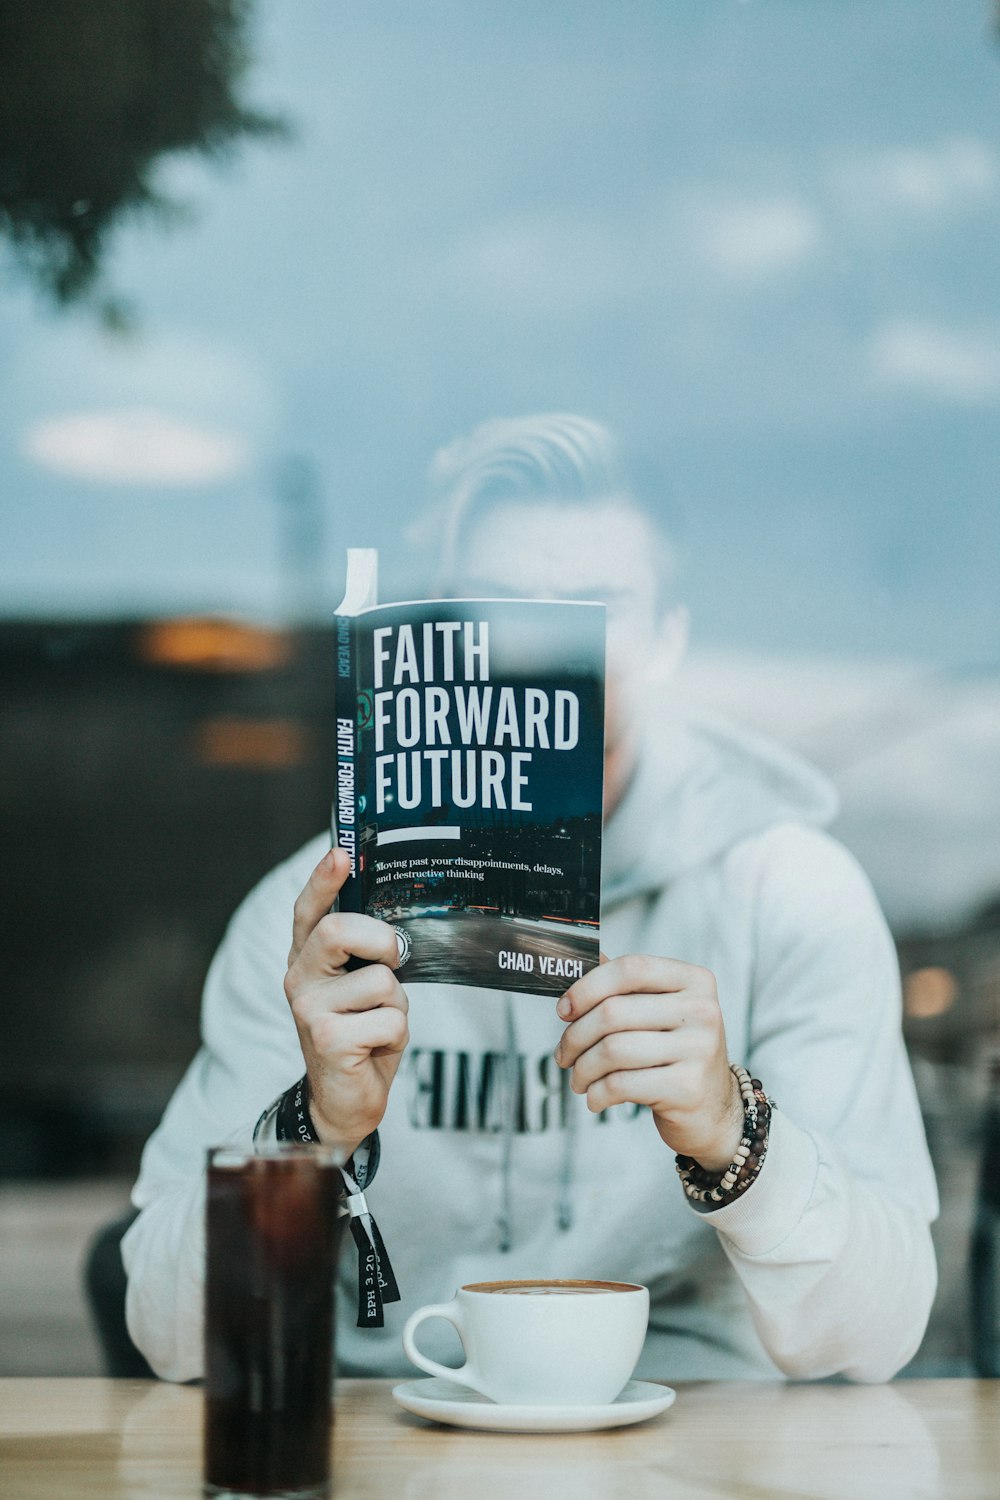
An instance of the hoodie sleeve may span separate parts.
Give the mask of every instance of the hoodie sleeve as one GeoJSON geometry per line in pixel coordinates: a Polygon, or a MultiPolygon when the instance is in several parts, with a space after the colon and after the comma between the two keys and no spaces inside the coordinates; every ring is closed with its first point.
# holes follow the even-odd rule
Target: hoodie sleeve
{"type": "Polygon", "coordinates": [[[294,901],[325,845],[320,839],[266,877],[237,910],[207,975],[202,1006],[202,1045],[146,1147],[132,1198],[140,1213],[121,1243],[127,1279],[126,1316],[130,1334],[158,1376],[184,1382],[202,1376],[202,1311],[204,1268],[205,1152],[220,1142],[251,1146],[256,1122],[267,1105],[302,1074],[303,1060],[283,989],[294,901]]]}
{"type": "Polygon", "coordinates": [[[756,884],[755,961],[747,1065],[776,1103],[768,1153],[758,1179],[742,1199],[709,1215],[747,1295],[757,1331],[770,1357],[789,1377],[814,1378],[838,1374],[860,1381],[889,1380],[914,1354],[924,1333],[936,1287],[936,1268],[929,1227],[937,1212],[937,1194],[913,1082],[901,1035],[899,971],[894,945],[868,881],[847,851],[820,831],[785,825],[734,851],[730,858],[755,866],[741,871],[756,884]]]}

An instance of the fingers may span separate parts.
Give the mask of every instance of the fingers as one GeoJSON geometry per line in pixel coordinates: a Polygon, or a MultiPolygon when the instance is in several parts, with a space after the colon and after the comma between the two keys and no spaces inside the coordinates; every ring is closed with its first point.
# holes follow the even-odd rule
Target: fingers
{"type": "Polygon", "coordinates": [[[618,1104],[629,1103],[654,1107],[666,1096],[677,1097],[691,1092],[679,1076],[683,1064],[675,1063],[663,1067],[610,1073],[595,1081],[586,1091],[587,1107],[594,1114],[618,1104]]]}
{"type": "MultiPolygon", "coordinates": [[[[675,961],[636,955],[609,962],[574,984],[562,999],[569,1002],[576,1019],[567,1026],[556,1054],[561,1066],[572,1066],[582,1054],[613,1033],[638,1030],[667,1032],[686,1027],[706,1030],[713,1039],[722,1024],[714,976],[707,970],[675,961]],[[631,983],[638,993],[613,988],[618,983],[631,983]],[[603,976],[609,975],[610,991],[603,976]]],[[[556,1011],[563,1015],[564,1007],[561,1002],[556,1011]]]]}
{"type": "Polygon", "coordinates": [[[315,868],[303,890],[296,901],[294,909],[292,945],[289,956],[289,965],[294,962],[318,922],[329,913],[350,872],[350,858],[344,849],[334,848],[327,853],[315,868]]]}
{"type": "Polygon", "coordinates": [[[677,1031],[640,1031],[618,1032],[606,1037],[577,1058],[572,1067],[570,1086],[575,1093],[585,1094],[596,1081],[613,1073],[636,1073],[643,1070],[655,1070],[697,1057],[703,1050],[695,1032],[677,1031]]]}
{"type": "Polygon", "coordinates": [[[688,1008],[675,994],[615,994],[600,1002],[567,1027],[557,1050],[558,1061],[564,1066],[570,1066],[584,1053],[607,1036],[617,1032],[671,1030],[683,1023],[684,1013],[688,1008]]]}
{"type": "Polygon", "coordinates": [[[331,913],[321,917],[313,927],[303,946],[290,966],[286,978],[286,991],[290,997],[302,987],[342,973],[349,958],[354,956],[395,969],[399,963],[399,949],[394,929],[386,923],[361,913],[331,913]]]}
{"type": "Polygon", "coordinates": [[[714,978],[709,971],[674,959],[648,955],[628,955],[607,961],[592,969],[570,987],[557,1006],[557,1013],[565,1020],[575,1019],[613,995],[644,993],[660,994],[714,987],[714,978]]]}
{"type": "MultiPolygon", "coordinates": [[[[286,978],[286,986],[293,1014],[299,1027],[310,1027],[318,1017],[330,1014],[341,1015],[388,1007],[406,1014],[408,1010],[408,998],[389,966],[381,963],[373,963],[338,977],[335,984],[319,982],[296,984],[298,964],[286,978]]],[[[322,974],[321,980],[330,976],[322,974]]]]}
{"type": "Polygon", "coordinates": [[[572,1091],[586,1096],[589,1109],[596,1112],[620,1102],[661,1106],[665,1098],[681,1109],[697,1107],[707,1077],[718,1071],[717,1060],[725,1061],[725,1036],[714,976],[709,970],[670,959],[636,954],[606,962],[572,985],[557,1010],[572,1016],[556,1051],[556,1061],[569,1070],[572,1091]]]}
{"type": "Polygon", "coordinates": [[[356,1143],[378,1125],[384,1115],[389,1092],[408,1041],[407,998],[394,973],[401,960],[395,930],[387,924],[361,913],[330,911],[349,874],[350,860],[343,849],[333,849],[318,863],[295,904],[292,939],[285,985],[309,1079],[313,1122],[321,1138],[356,1143]],[[347,971],[350,958],[368,960],[364,965],[347,971]]]}
{"type": "Polygon", "coordinates": [[[383,1006],[377,1009],[346,1015],[327,1012],[315,1019],[311,1029],[311,1040],[317,1059],[325,1061],[334,1057],[347,1066],[365,1064],[371,1056],[388,1056],[403,1052],[409,1040],[407,1018],[403,1010],[390,1006],[383,1006]]]}

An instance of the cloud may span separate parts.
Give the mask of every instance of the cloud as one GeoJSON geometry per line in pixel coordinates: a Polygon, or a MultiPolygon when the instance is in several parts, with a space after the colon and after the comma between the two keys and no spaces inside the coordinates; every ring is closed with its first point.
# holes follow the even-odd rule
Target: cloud
{"type": "Polygon", "coordinates": [[[801,263],[814,254],[821,240],[821,226],[818,218],[810,206],[786,196],[753,200],[706,203],[695,214],[695,236],[703,253],[721,269],[737,278],[758,278],[785,271],[801,263]]]}
{"type": "Polygon", "coordinates": [[[18,431],[50,415],[81,410],[124,411],[140,409],[172,414],[179,421],[252,435],[255,444],[272,432],[278,411],[274,377],[258,353],[240,344],[181,329],[169,332],[149,331],[137,337],[113,338],[80,321],[42,324],[13,351],[0,423],[18,431]]]}
{"type": "Polygon", "coordinates": [[[888,207],[919,215],[939,217],[973,208],[994,199],[1000,186],[1000,158],[989,144],[971,137],[953,137],[925,147],[907,146],[884,149],[842,164],[835,173],[835,182],[842,196],[853,206],[884,215],[888,207]]]}
{"type": "Polygon", "coordinates": [[[638,199],[613,222],[576,213],[515,213],[481,224],[450,251],[441,273],[449,285],[459,285],[490,302],[567,316],[623,302],[664,286],[696,288],[725,281],[765,280],[807,261],[822,241],[820,220],[808,205],[790,196],[739,198],[722,188],[677,195],[668,202],[638,199]]]}
{"type": "Polygon", "coordinates": [[[21,449],[32,462],[55,473],[92,482],[154,486],[196,486],[228,479],[246,467],[249,455],[247,442],[237,434],[208,428],[155,409],[130,408],[81,411],[40,419],[27,427],[21,449]]]}
{"type": "Polygon", "coordinates": [[[883,324],[872,336],[868,350],[869,368],[874,381],[882,387],[908,389],[950,402],[974,405],[991,404],[1000,399],[1000,341],[997,337],[950,327],[936,326],[916,321],[899,320],[883,324]]]}

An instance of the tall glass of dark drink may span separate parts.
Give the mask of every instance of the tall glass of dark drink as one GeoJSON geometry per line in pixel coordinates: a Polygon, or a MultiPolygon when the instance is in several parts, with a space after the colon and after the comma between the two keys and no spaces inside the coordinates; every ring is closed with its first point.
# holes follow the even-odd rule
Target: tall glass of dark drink
{"type": "Polygon", "coordinates": [[[206,1226],[204,1494],[222,1500],[263,1497],[312,1500],[329,1495],[332,1403],[333,1296],[340,1223],[337,1203],[344,1155],[327,1147],[282,1142],[255,1153],[220,1146],[209,1151],[206,1226]]]}

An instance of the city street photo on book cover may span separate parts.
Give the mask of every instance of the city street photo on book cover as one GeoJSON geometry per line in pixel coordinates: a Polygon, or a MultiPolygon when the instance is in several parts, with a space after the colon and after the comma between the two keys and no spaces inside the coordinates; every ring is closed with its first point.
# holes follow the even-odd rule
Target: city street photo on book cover
{"type": "Polygon", "coordinates": [[[377,606],[337,617],[335,839],[351,856],[351,874],[341,894],[340,909],[362,911],[392,923],[402,935],[405,957],[397,972],[401,980],[443,982],[545,994],[560,993],[597,963],[602,819],[605,611],[601,604],[514,600],[452,600],[377,606]]]}

